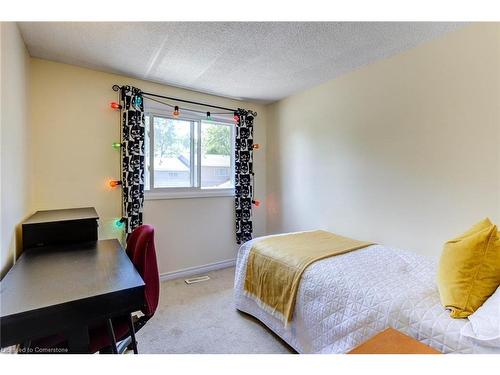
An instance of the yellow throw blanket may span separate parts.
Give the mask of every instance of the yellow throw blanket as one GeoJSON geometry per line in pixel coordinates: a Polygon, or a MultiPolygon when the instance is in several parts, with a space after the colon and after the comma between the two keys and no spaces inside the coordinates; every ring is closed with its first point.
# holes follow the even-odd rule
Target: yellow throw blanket
{"type": "Polygon", "coordinates": [[[295,304],[296,296],[301,277],[307,266],[316,261],[329,257],[345,253],[371,245],[372,243],[358,241],[321,230],[314,231],[295,233],[267,238],[256,242],[251,249],[248,258],[244,288],[245,294],[255,300],[266,311],[282,321],[285,325],[291,320],[295,304]]]}

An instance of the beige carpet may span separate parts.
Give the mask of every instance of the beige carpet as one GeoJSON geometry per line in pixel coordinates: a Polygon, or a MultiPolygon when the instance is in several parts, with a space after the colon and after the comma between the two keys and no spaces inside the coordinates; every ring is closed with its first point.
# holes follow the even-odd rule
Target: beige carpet
{"type": "Polygon", "coordinates": [[[188,285],[181,279],[174,280],[161,283],[160,305],[155,315],[143,328],[137,335],[139,353],[240,353],[244,354],[257,353],[289,353],[294,352],[285,343],[255,319],[237,311],[234,306],[233,297],[234,267],[208,273],[211,279],[209,281],[188,285]]]}

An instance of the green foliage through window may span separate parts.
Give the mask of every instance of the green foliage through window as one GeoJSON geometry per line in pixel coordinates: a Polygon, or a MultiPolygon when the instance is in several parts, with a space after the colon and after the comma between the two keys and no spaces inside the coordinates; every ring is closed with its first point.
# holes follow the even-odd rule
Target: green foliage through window
{"type": "Polygon", "coordinates": [[[232,147],[231,146],[232,139],[231,138],[231,131],[230,127],[226,125],[210,124],[204,123],[202,128],[203,133],[202,137],[203,141],[202,146],[203,150],[201,151],[205,154],[226,155],[230,155],[232,147]]]}
{"type": "Polygon", "coordinates": [[[163,158],[170,157],[177,157],[189,151],[190,147],[190,122],[181,120],[173,120],[160,117],[154,117],[155,147],[155,157],[159,157],[163,158]]]}

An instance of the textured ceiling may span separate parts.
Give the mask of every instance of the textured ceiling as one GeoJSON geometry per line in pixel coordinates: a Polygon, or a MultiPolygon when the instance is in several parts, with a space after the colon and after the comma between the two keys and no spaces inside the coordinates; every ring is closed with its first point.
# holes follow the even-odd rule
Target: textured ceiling
{"type": "Polygon", "coordinates": [[[460,27],[461,23],[399,22],[245,22],[188,22],[134,23],[130,22],[88,23],[26,22],[19,25],[28,49],[32,56],[130,76],[233,98],[264,102],[271,102],[334,78],[349,71],[413,47],[418,44],[460,27]]]}

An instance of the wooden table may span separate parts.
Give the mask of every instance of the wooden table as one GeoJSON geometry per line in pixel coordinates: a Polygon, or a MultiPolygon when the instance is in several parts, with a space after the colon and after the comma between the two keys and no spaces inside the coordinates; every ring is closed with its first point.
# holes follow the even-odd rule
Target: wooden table
{"type": "Polygon", "coordinates": [[[440,352],[396,330],[392,328],[388,328],[360,345],[349,352],[348,354],[441,354],[440,352]]]}
{"type": "Polygon", "coordinates": [[[67,337],[71,352],[87,352],[89,343],[88,327],[103,322],[106,318],[128,314],[141,308],[144,301],[144,282],[117,240],[103,240],[97,241],[32,249],[26,250],[0,283],[0,330],[2,347],[13,345],[60,332],[67,337]]]}

